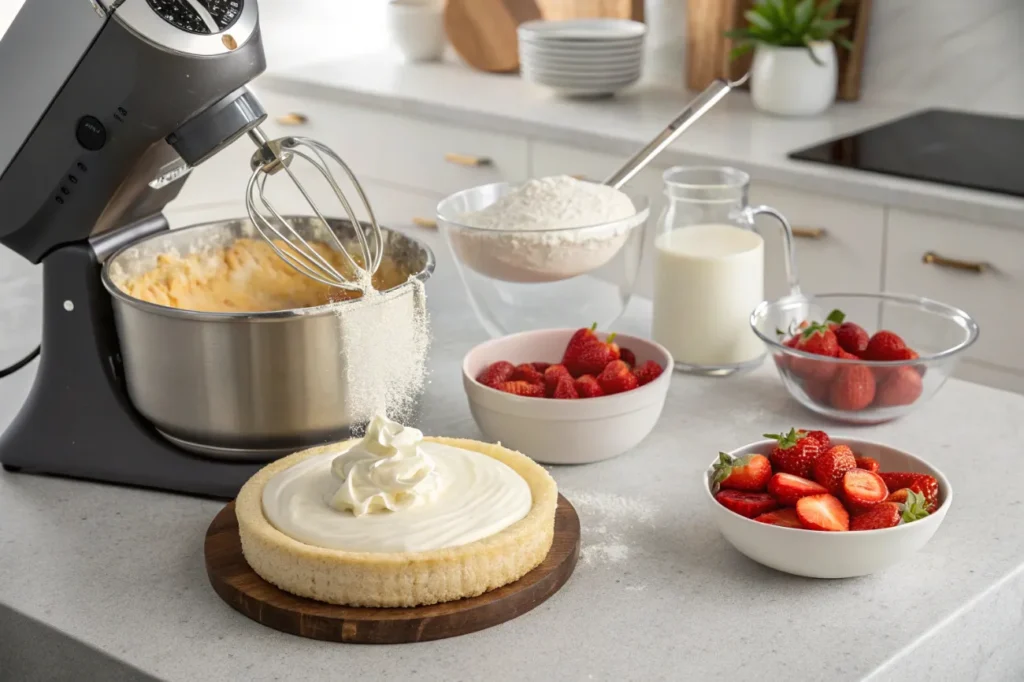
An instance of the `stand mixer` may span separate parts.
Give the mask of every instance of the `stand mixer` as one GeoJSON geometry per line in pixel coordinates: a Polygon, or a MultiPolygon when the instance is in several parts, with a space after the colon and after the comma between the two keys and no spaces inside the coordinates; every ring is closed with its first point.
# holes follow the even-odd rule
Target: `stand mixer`
{"type": "MultiPolygon", "coordinates": [[[[170,442],[135,408],[129,395],[110,295],[101,282],[101,266],[117,250],[169,228],[161,209],[177,195],[192,168],[248,132],[260,146],[265,162],[268,142],[256,128],[267,114],[246,85],[266,68],[255,0],[28,0],[0,43],[0,87],[4,124],[0,137],[0,198],[7,211],[0,228],[0,243],[43,268],[43,326],[41,358],[35,382],[22,410],[0,438],[0,461],[7,470],[52,474],[218,497],[231,497],[260,465],[199,457],[170,442]]],[[[380,231],[371,217],[380,248],[380,231]]]]}

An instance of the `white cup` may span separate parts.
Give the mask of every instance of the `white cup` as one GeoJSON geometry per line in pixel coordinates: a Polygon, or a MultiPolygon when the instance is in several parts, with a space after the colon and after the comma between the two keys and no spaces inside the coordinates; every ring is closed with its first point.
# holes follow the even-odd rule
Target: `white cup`
{"type": "Polygon", "coordinates": [[[416,62],[440,60],[443,55],[446,39],[443,18],[443,3],[439,0],[391,0],[387,6],[387,15],[388,27],[394,43],[407,60],[416,62]]]}

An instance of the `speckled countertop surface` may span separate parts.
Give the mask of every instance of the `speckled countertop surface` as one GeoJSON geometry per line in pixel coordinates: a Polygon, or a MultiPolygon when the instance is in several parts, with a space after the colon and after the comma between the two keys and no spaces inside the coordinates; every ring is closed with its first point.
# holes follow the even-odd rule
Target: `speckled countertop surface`
{"type": "MultiPolygon", "coordinates": [[[[930,403],[904,420],[878,427],[832,430],[887,442],[928,458],[951,478],[957,498],[938,534],[914,560],[880,574],[855,580],[819,581],[796,578],[761,567],[734,551],[708,522],[699,475],[715,453],[758,438],[761,432],[794,424],[821,425],[788,398],[770,367],[765,367],[747,376],[721,380],[675,376],[661,422],[637,450],[605,463],[552,469],[561,489],[577,505],[583,524],[583,559],[564,589],[532,612],[493,629],[446,641],[387,647],[327,644],[278,633],[246,619],[221,602],[207,583],[202,554],[203,536],[220,503],[166,494],[0,472],[0,637],[36,626],[41,634],[22,638],[18,656],[52,672],[45,679],[71,679],[87,668],[93,678],[128,679],[208,680],[222,679],[487,680],[957,680],[1015,680],[1024,678],[1024,653],[1019,646],[1024,600],[1024,490],[1006,485],[1024,455],[1024,397],[953,380],[930,403]]],[[[445,254],[439,254],[438,272],[428,286],[436,338],[422,428],[429,433],[479,438],[462,393],[458,365],[464,351],[483,338],[445,254]]],[[[34,367],[0,382],[0,429],[15,415],[30,385],[34,367]]],[[[0,347],[31,347],[39,330],[33,322],[0,326],[0,347]]],[[[618,328],[645,333],[648,307],[640,300],[618,328]]],[[[0,641],[0,680],[5,678],[4,644],[0,641]]]]}

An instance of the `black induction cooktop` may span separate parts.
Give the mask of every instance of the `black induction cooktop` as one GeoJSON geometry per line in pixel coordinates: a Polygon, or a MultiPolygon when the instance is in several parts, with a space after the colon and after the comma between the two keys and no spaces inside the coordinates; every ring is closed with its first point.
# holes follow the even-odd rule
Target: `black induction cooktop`
{"type": "Polygon", "coordinates": [[[930,109],[914,113],[886,124],[791,153],[790,158],[1016,196],[1024,198],[1024,119],[973,114],[939,109],[930,109]]]}

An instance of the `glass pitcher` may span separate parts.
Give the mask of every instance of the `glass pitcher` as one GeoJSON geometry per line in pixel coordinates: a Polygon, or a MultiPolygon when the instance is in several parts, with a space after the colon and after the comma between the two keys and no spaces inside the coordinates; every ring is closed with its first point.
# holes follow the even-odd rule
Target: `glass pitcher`
{"type": "Polygon", "coordinates": [[[784,235],[785,270],[791,294],[799,293],[791,227],[783,214],[768,206],[748,206],[749,175],[729,167],[674,167],[662,174],[668,203],[660,218],[655,244],[655,275],[652,337],[672,353],[677,371],[713,376],[725,376],[759,366],[767,350],[750,328],[749,315],[764,298],[764,241],[756,231],[754,217],[761,214],[770,215],[781,224],[784,235]]]}

